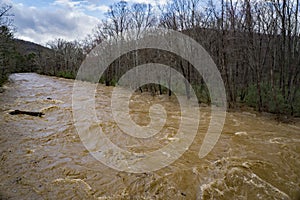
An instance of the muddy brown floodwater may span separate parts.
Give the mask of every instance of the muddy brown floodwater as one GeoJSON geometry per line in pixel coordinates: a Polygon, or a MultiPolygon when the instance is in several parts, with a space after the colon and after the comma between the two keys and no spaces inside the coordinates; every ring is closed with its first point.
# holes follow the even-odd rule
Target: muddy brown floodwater
{"type": "MultiPolygon", "coordinates": [[[[73,81],[59,78],[29,73],[27,74],[13,74],[10,78],[10,82],[5,85],[5,92],[0,95],[0,199],[176,199],[264,199],[299,199],[300,183],[300,123],[288,124],[279,123],[266,116],[257,116],[253,113],[243,112],[228,112],[222,134],[216,146],[205,158],[199,160],[198,153],[210,119],[210,107],[201,108],[201,119],[198,133],[191,147],[174,163],[158,171],[140,174],[121,172],[111,169],[92,157],[83,145],[74,127],[72,115],[72,93],[73,81]],[[15,109],[33,111],[41,111],[46,114],[42,117],[35,117],[24,115],[8,115],[9,109],[15,109]]],[[[147,125],[150,119],[148,114],[149,106],[154,103],[160,103],[166,108],[168,115],[164,129],[152,139],[135,139],[119,130],[112,117],[110,107],[110,100],[112,88],[99,85],[96,97],[96,106],[99,123],[106,135],[116,144],[122,148],[138,152],[155,150],[175,139],[178,126],[180,113],[176,98],[170,98],[163,96],[152,97],[146,94],[137,94],[132,97],[130,104],[132,118],[137,124],[147,125]]]]}

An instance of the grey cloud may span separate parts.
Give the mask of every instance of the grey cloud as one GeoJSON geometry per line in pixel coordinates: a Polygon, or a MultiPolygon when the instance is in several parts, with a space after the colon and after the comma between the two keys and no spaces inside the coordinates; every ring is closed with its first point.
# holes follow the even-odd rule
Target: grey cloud
{"type": "Polygon", "coordinates": [[[44,44],[48,41],[59,37],[68,40],[81,39],[91,31],[99,21],[97,18],[87,15],[82,12],[73,9],[69,9],[57,8],[51,5],[48,9],[44,8],[27,7],[21,4],[15,4],[13,10],[15,17],[15,24],[17,28],[16,36],[22,39],[24,39],[39,43],[44,44]]]}

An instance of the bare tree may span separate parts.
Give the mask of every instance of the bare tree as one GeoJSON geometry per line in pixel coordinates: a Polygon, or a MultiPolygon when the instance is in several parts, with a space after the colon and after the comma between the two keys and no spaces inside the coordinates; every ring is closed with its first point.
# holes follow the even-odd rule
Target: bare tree
{"type": "Polygon", "coordinates": [[[13,69],[9,69],[10,62],[12,55],[11,55],[13,51],[13,41],[12,43],[13,36],[11,28],[12,28],[12,16],[13,16],[10,12],[12,6],[5,4],[1,4],[0,7],[0,71],[1,75],[0,80],[0,86],[5,79],[6,79],[8,74],[13,69]]]}
{"type": "Polygon", "coordinates": [[[15,16],[10,12],[12,8],[12,6],[10,5],[5,4],[1,4],[0,7],[0,26],[6,26],[11,28],[13,25],[13,18],[11,17],[15,16]]]}
{"type": "Polygon", "coordinates": [[[55,64],[53,70],[54,75],[67,76],[65,77],[70,78],[74,77],[83,59],[83,51],[81,47],[79,42],[75,41],[72,42],[66,41],[62,39],[56,39],[56,40],[48,42],[47,44],[54,52],[54,56],[55,64]]]}

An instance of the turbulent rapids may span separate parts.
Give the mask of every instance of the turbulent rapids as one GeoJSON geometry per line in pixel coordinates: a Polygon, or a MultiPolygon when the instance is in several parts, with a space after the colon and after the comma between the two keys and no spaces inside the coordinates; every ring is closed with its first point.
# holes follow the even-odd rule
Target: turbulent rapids
{"type": "MultiPolygon", "coordinates": [[[[286,124],[277,122],[268,115],[260,115],[253,112],[228,112],[223,132],[216,146],[205,158],[199,160],[198,153],[210,120],[210,108],[204,106],[200,108],[201,121],[198,133],[192,145],[179,159],[172,164],[155,172],[143,173],[129,173],[117,171],[106,166],[94,158],[84,146],[77,133],[73,122],[72,109],[72,96],[73,80],[31,74],[13,74],[10,78],[10,82],[5,85],[5,92],[0,93],[0,199],[178,199],[264,199],[298,199],[300,195],[300,123],[286,124]],[[23,115],[9,115],[10,110],[21,110],[45,113],[42,117],[23,115]]],[[[114,121],[111,112],[111,95],[113,88],[99,85],[96,94],[96,108],[99,124],[91,129],[101,127],[109,139],[121,148],[136,152],[154,151],[175,140],[180,121],[180,111],[176,97],[160,96],[154,96],[138,93],[132,96],[130,103],[130,113],[132,118],[137,124],[146,125],[150,122],[149,107],[154,104],[161,104],[167,112],[166,124],[159,134],[147,139],[135,138],[123,133],[114,121]]],[[[83,94],[82,101],[86,100],[83,94]]]]}

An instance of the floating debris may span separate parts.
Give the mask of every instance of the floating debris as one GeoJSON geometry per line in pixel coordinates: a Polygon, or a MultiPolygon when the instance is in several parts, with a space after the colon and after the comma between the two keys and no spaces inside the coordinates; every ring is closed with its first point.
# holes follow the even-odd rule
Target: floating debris
{"type": "Polygon", "coordinates": [[[36,112],[26,111],[16,110],[12,110],[14,111],[10,111],[9,114],[11,115],[26,114],[24,115],[36,116],[41,117],[42,115],[46,115],[45,114],[41,112],[36,112]]]}

